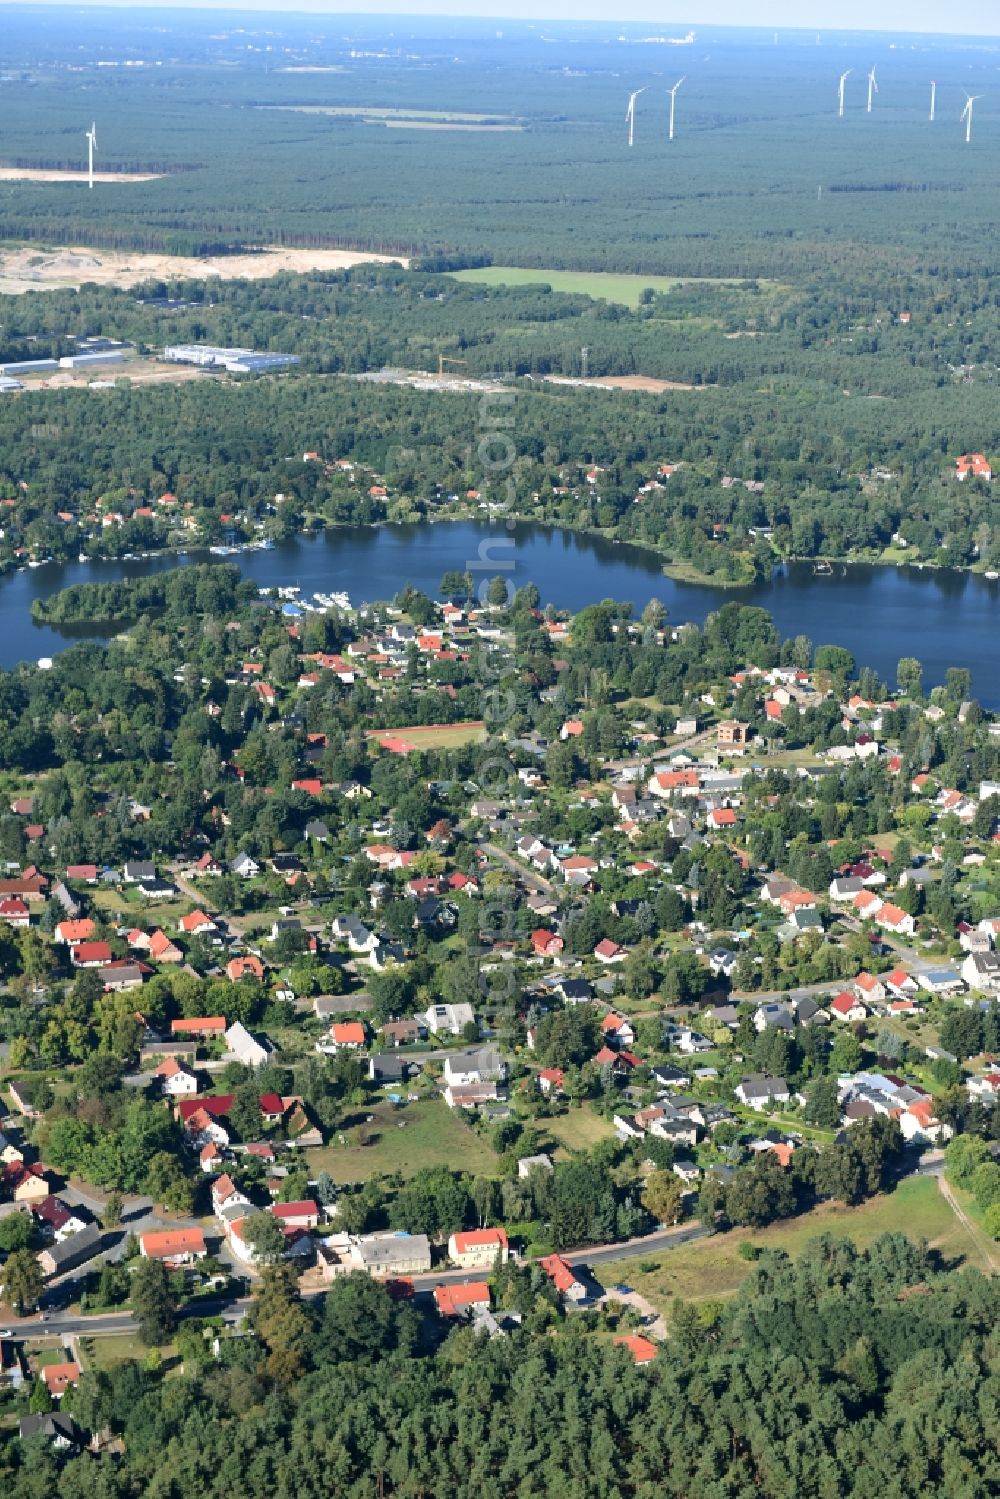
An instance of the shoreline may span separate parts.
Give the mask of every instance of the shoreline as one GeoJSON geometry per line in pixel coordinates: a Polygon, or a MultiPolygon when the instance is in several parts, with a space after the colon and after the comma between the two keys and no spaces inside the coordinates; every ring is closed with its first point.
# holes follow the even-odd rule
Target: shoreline
{"type": "MultiPolygon", "coordinates": [[[[864,557],[854,554],[838,557],[775,556],[770,578],[724,578],[700,571],[694,564],[670,556],[652,543],[616,536],[602,529],[540,518],[519,511],[484,516],[476,511],[462,510],[445,513],[362,522],[325,521],[319,526],[306,524],[292,535],[296,538],[315,539],[326,534],[362,528],[374,530],[403,525],[425,526],[462,523],[486,526],[514,522],[577,535],[642,552],[656,559],[663,575],[678,583],[715,589],[722,593],[767,586],[781,569],[788,565],[808,566],[827,565],[833,569],[849,567],[890,568],[977,577],[992,583],[985,568],[950,566],[907,558],[864,557]]],[[[64,566],[80,561],[102,565],[139,561],[153,561],[161,557],[212,556],[222,560],[252,552],[272,550],[281,543],[260,538],[223,547],[212,544],[166,546],[142,553],[120,554],[99,553],[85,557],[47,558],[40,561],[23,562],[0,568],[0,581],[28,569],[51,565],[64,566]]],[[[838,574],[816,573],[818,581],[838,574]]]]}

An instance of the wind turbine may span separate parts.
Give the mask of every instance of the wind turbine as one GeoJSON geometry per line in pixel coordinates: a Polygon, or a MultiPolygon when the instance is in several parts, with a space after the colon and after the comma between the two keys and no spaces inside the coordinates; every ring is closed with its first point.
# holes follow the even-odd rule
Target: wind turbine
{"type": "Polygon", "coordinates": [[[936,81],[931,81],[931,88],[930,111],[929,118],[930,122],[935,122],[936,100],[936,81]]]}
{"type": "Polygon", "coordinates": [[[845,87],[846,81],[853,70],[849,69],[840,76],[838,89],[839,117],[843,119],[845,111],[845,87]]]}
{"type": "Polygon", "coordinates": [[[867,113],[871,114],[873,107],[873,96],[878,93],[878,88],[876,78],[875,67],[873,66],[869,73],[868,80],[867,113]]]}
{"type": "Polygon", "coordinates": [[[973,96],[966,94],[967,103],[962,113],[961,119],[966,123],[966,144],[971,143],[973,104],[983,96],[973,96]]]}
{"type": "Polygon", "coordinates": [[[88,177],[90,190],[93,190],[94,184],[94,157],[96,149],[96,121],[86,133],[88,145],[88,154],[89,164],[88,177]]]}
{"type": "Polygon", "coordinates": [[[674,138],[675,108],[675,102],[676,94],[682,84],[686,78],[684,74],[672,88],[667,90],[670,97],[669,123],[668,138],[671,142],[674,138]]]}
{"type": "Polygon", "coordinates": [[[626,115],[626,121],[628,125],[628,144],[631,148],[633,144],[634,134],[635,101],[649,86],[643,88],[635,91],[630,94],[626,115]]]}

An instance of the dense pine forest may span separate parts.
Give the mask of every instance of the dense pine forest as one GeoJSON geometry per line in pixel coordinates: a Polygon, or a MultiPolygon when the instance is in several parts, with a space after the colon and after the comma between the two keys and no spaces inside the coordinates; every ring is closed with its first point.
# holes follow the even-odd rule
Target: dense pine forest
{"type": "Polygon", "coordinates": [[[689,48],[642,45],[651,27],[570,25],[545,38],[526,26],[437,19],[385,26],[376,19],[267,18],[236,25],[231,15],[191,17],[147,12],[136,28],[123,28],[109,15],[82,29],[67,14],[12,11],[6,34],[2,163],[13,166],[85,165],[85,130],[97,113],[100,167],[168,173],[161,179],[87,193],[61,183],[0,183],[0,237],[211,254],[236,243],[348,244],[403,253],[482,257],[504,264],[728,276],[857,273],[926,263],[955,269],[988,264],[1000,179],[994,150],[995,103],[980,101],[973,144],[966,150],[958,119],[965,89],[982,94],[993,76],[989,55],[943,38],[898,48],[889,37],[786,35],[706,29],[689,48]],[[665,89],[686,73],[675,141],[667,141],[665,89]],[[862,78],[874,61],[881,71],[878,110],[865,115],[862,78]],[[628,92],[644,85],[631,152],[623,122],[628,92]],[[836,118],[836,78],[851,67],[848,115],[836,118]],[[930,78],[939,82],[938,120],[926,120],[930,78]]]}
{"type": "Polygon", "coordinates": [[[993,361],[998,292],[988,272],[954,281],[927,273],[873,277],[865,287],[692,282],[643,298],[637,308],[541,287],[489,287],[436,273],[364,266],[353,270],[252,282],[152,284],[136,293],[91,287],[12,298],[0,353],[6,358],[62,354],[71,330],[128,340],[154,355],[167,343],[206,341],[296,353],[303,362],[290,376],[238,383],[205,378],[178,385],[132,386],[122,365],[115,390],[46,390],[34,384],[0,402],[0,491],[16,501],[0,554],[10,567],[18,544],[63,557],[163,546],[169,533],[148,515],[87,542],[75,520],[100,500],[140,513],[167,491],[195,506],[202,538],[221,539],[224,516],[238,510],[246,524],[270,517],[276,492],[287,500],[268,522],[277,537],[313,525],[409,520],[458,509],[471,488],[531,519],[591,529],[650,546],[720,582],[766,576],[777,558],[881,557],[902,534],[911,557],[940,565],[994,567],[1000,558],[1000,516],[989,485],[955,479],[955,455],[1000,445],[993,361]],[[465,360],[465,375],[503,380],[513,395],[511,487],[496,484],[478,452],[483,391],[366,383],[355,378],[389,367],[434,372],[440,355],[465,360]],[[547,383],[546,375],[579,377],[583,349],[592,378],[641,374],[688,387],[639,392],[547,383]],[[349,459],[384,478],[384,494],[330,466],[349,459]],[[675,467],[668,481],[648,488],[663,463],[675,467]],[[583,482],[597,464],[600,483],[583,482]],[[169,292],[176,310],[155,301],[169,292]]]}
{"type": "Polygon", "coordinates": [[[39,1443],[7,1448],[4,1483],[17,1499],[101,1495],[106,1499],[248,1496],[454,1496],[573,1495],[575,1499],[652,1499],[653,1495],[788,1499],[801,1495],[910,1496],[932,1492],[969,1499],[995,1492],[998,1481],[997,1288],[976,1271],[943,1271],[932,1255],[891,1234],[860,1254],[847,1241],[813,1240],[796,1263],[773,1251],[760,1259],[732,1304],[675,1304],[669,1341],[653,1363],[634,1368],[629,1353],[591,1336],[581,1315],[564,1322],[529,1271],[502,1276],[501,1303],[524,1318],[520,1330],[492,1341],[467,1330],[454,1331],[432,1354],[418,1349],[420,1317],[362,1276],[339,1282],[316,1313],[296,1298],[283,1271],[271,1271],[254,1313],[262,1341],[228,1340],[221,1365],[196,1333],[184,1338],[184,1372],[166,1377],[132,1362],[86,1377],[66,1401],[82,1424],[125,1436],[125,1454],[65,1462],[39,1443]]]}

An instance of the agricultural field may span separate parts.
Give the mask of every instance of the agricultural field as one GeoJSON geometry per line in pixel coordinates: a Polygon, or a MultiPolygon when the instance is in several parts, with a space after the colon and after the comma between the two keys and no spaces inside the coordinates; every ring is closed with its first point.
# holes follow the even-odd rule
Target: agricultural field
{"type": "Polygon", "coordinates": [[[492,265],[452,273],[457,280],[495,286],[549,286],[555,292],[582,295],[626,305],[634,309],[639,306],[642,293],[648,289],[661,293],[669,292],[686,281],[684,277],[547,269],[535,269],[492,265]]]}

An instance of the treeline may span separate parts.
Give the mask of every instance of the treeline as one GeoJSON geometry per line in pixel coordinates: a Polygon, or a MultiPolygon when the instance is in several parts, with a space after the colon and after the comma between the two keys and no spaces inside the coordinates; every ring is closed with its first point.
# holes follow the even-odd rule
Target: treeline
{"type": "Polygon", "coordinates": [[[68,624],[114,625],[131,623],[148,613],[162,613],[183,618],[194,613],[222,614],[233,610],[256,594],[254,584],[242,581],[238,569],[230,565],[204,564],[132,579],[72,585],[44,599],[35,598],[32,603],[32,617],[36,622],[55,625],[68,624]]]}
{"type": "Polygon", "coordinates": [[[63,1458],[44,1443],[8,1440],[2,1456],[5,1490],[15,1499],[82,1499],[98,1490],[105,1499],[167,1499],[192,1494],[224,1499],[236,1488],[249,1499],[293,1491],[301,1499],[324,1499],[333,1489],[345,1499],[450,1494],[462,1499],[518,1493],[598,1499],[725,1494],[741,1499],[787,1499],[849,1492],[858,1499],[911,1498],[933,1492],[974,1499],[992,1492],[1000,1452],[995,1411],[997,1284],[974,1270],[943,1270],[936,1255],[892,1233],[863,1250],[827,1236],[811,1241],[794,1264],[781,1251],[763,1254],[730,1304],[674,1302],[668,1340],[652,1363],[636,1369],[628,1352],[597,1336],[592,1313],[561,1320],[541,1273],[508,1269],[494,1284],[499,1306],[520,1313],[522,1327],[492,1340],[458,1327],[431,1353],[419,1354],[419,1316],[363,1276],[336,1282],[318,1307],[299,1302],[281,1273],[268,1271],[251,1316],[254,1337],[222,1340],[217,1360],[199,1330],[182,1325],[184,1369],[166,1374],[130,1361],[89,1373],[61,1404],[85,1431],[107,1429],[124,1442],[120,1456],[63,1458]]]}

